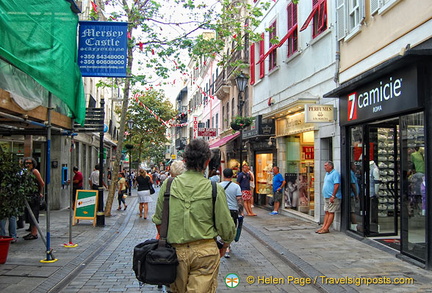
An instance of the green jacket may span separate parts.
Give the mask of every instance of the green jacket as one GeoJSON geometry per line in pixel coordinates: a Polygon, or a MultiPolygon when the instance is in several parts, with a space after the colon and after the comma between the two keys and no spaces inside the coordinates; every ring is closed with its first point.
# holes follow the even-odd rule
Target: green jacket
{"type": "MultiPolygon", "coordinates": [[[[224,190],[219,184],[216,184],[217,188],[217,196],[215,204],[215,223],[213,223],[213,211],[212,190],[211,181],[205,178],[202,173],[194,171],[188,171],[176,177],[171,184],[171,193],[169,205],[169,211],[170,209],[167,242],[179,244],[206,239],[212,239],[219,235],[225,243],[231,243],[235,236],[235,226],[229,211],[224,190]]],[[[156,225],[160,225],[162,221],[163,198],[168,180],[165,180],[160,189],[157,201],[156,211],[153,217],[153,221],[156,225]]]]}

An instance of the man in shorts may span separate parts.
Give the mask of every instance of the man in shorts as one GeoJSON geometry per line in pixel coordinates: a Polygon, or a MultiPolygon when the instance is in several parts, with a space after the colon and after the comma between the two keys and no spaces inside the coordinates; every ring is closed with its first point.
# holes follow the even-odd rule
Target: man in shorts
{"type": "Polygon", "coordinates": [[[279,208],[281,204],[283,192],[283,189],[286,183],[281,173],[279,173],[279,167],[275,166],[274,168],[273,166],[273,192],[274,208],[272,212],[270,212],[270,215],[277,215],[278,213],[279,208]]]}
{"type": "Polygon", "coordinates": [[[321,234],[329,233],[329,229],[334,219],[334,213],[340,210],[340,207],[342,195],[340,189],[341,178],[339,173],[334,169],[334,165],[332,161],[328,161],[323,165],[326,172],[324,180],[323,189],[322,191],[325,203],[324,204],[324,209],[325,213],[323,226],[315,232],[321,234]]]}

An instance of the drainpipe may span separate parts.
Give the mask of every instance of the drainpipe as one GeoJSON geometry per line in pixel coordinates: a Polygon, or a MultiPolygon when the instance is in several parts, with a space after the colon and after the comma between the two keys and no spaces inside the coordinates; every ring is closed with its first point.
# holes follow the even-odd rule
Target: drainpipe
{"type": "Polygon", "coordinates": [[[336,88],[337,87],[340,85],[339,81],[339,77],[340,59],[340,43],[337,39],[337,35],[336,37],[336,46],[335,63],[335,72],[334,77],[333,79],[336,84],[336,88]]]}

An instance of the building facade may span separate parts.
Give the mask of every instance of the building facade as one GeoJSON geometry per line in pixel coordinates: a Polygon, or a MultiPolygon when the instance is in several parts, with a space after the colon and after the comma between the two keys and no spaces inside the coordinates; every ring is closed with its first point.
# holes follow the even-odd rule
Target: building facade
{"type": "MultiPolygon", "coordinates": [[[[321,223],[324,215],[320,191],[325,173],[323,169],[324,162],[330,160],[334,162],[336,170],[340,168],[340,137],[337,117],[333,115],[337,100],[323,99],[323,94],[333,88],[335,83],[337,45],[335,27],[335,7],[331,5],[332,1],[310,1],[295,3],[288,1],[276,1],[265,15],[255,32],[262,35],[261,41],[250,45],[250,81],[253,88],[253,98],[252,115],[262,115],[263,119],[273,119],[275,124],[275,133],[268,141],[268,145],[276,145],[276,152],[270,153],[262,158],[257,152],[255,161],[256,177],[259,184],[257,192],[269,193],[269,183],[271,179],[271,165],[277,165],[285,176],[287,186],[282,207],[288,211],[304,215],[321,223]],[[321,119],[312,119],[311,115],[317,111],[325,116],[321,119]]],[[[340,218],[337,214],[334,227],[339,230],[340,218]]]]}
{"type": "Polygon", "coordinates": [[[389,0],[385,1],[359,1],[357,7],[352,7],[351,1],[338,1],[338,11],[340,50],[340,63],[339,76],[341,84],[324,96],[339,99],[339,116],[341,129],[342,175],[345,183],[343,187],[344,194],[349,194],[344,202],[342,228],[364,237],[385,237],[397,243],[402,256],[415,261],[430,269],[432,252],[430,228],[431,219],[430,192],[428,184],[428,171],[431,167],[427,159],[430,155],[430,140],[426,130],[431,127],[431,91],[429,86],[431,79],[431,56],[432,41],[430,33],[432,26],[432,9],[428,1],[408,1],[389,0]],[[353,182],[358,185],[359,191],[357,199],[351,189],[353,182]],[[354,19],[358,20],[357,25],[352,25],[354,19]],[[351,179],[351,173],[356,180],[351,179]]]}

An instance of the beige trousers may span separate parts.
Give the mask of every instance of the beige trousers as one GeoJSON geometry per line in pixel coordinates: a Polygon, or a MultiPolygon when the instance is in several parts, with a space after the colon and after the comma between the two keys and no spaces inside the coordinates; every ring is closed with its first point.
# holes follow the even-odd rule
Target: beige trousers
{"type": "Polygon", "coordinates": [[[196,241],[184,244],[172,244],[176,249],[179,264],[177,270],[177,277],[174,283],[170,285],[171,292],[182,293],[205,293],[216,292],[218,271],[219,271],[220,259],[219,250],[214,239],[204,240],[196,241]]]}

